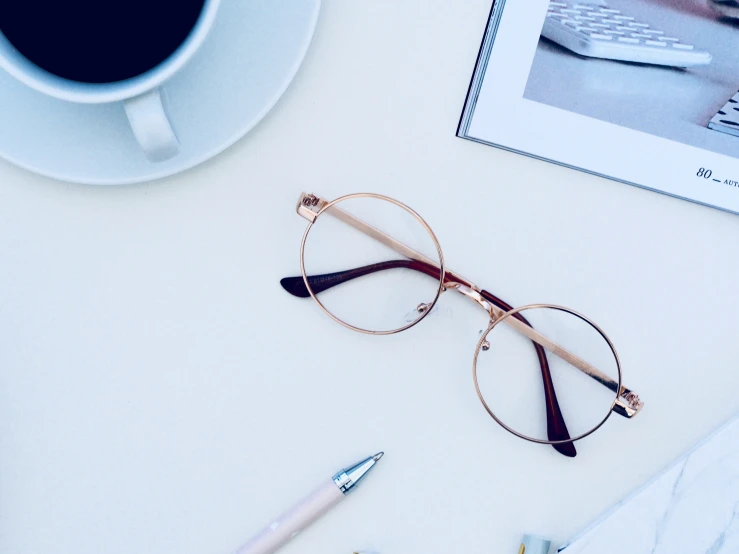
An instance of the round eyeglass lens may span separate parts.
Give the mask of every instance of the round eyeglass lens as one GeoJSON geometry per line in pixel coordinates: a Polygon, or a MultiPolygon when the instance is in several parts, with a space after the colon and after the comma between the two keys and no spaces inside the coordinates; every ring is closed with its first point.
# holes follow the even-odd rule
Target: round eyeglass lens
{"type": "Polygon", "coordinates": [[[429,313],[439,296],[441,289],[442,254],[437,241],[428,225],[407,206],[385,197],[352,195],[337,200],[322,211],[306,232],[303,243],[301,262],[307,286],[324,310],[341,323],[360,331],[385,334],[403,330],[415,324],[429,313]]]}
{"type": "Polygon", "coordinates": [[[571,439],[576,440],[594,431],[610,416],[620,384],[620,368],[617,356],[608,340],[599,328],[582,316],[563,308],[549,306],[545,307],[524,307],[517,314],[531,325],[527,327],[515,314],[502,317],[482,338],[475,355],[475,385],[487,411],[507,429],[524,438],[541,442],[562,441],[563,437],[550,437],[548,430],[548,418],[553,418],[552,413],[559,409],[571,439]],[[534,342],[525,334],[532,329],[544,337],[549,347],[537,349],[534,342]],[[544,362],[540,362],[540,354],[544,355],[544,362]]]}

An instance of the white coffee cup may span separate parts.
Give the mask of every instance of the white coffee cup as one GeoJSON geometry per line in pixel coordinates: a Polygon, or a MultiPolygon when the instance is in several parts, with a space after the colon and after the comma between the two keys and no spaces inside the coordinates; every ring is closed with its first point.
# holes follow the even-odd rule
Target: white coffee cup
{"type": "Polygon", "coordinates": [[[163,104],[160,87],[186,64],[202,45],[214,23],[221,0],[205,0],[199,17],[185,41],[166,59],[151,70],[129,79],[112,83],[86,83],[69,80],[50,73],[34,64],[21,54],[0,31],[0,67],[28,86],[50,96],[72,102],[93,104],[122,102],[134,135],[149,160],[153,162],[164,161],[173,157],[179,152],[179,142],[173,130],[163,104]]]}

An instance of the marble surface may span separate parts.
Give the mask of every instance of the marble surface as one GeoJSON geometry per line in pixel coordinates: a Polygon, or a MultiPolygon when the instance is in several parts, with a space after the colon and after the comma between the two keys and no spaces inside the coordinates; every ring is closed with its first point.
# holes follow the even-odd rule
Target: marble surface
{"type": "Polygon", "coordinates": [[[707,554],[732,553],[739,551],[739,415],[670,466],[667,470],[611,510],[587,529],[582,535],[560,549],[562,554],[650,554],[703,553],[707,554]]]}

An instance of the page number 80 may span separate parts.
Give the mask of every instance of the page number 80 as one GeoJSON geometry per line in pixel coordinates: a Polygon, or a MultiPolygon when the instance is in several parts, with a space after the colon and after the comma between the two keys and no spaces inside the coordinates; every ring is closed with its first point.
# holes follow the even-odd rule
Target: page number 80
{"type": "Polygon", "coordinates": [[[706,179],[710,179],[712,176],[712,170],[703,168],[700,168],[698,172],[697,171],[697,176],[706,179]]]}

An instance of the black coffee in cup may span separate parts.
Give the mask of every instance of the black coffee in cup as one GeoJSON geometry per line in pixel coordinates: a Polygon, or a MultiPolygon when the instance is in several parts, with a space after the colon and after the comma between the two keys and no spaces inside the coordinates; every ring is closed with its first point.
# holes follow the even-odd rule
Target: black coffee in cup
{"type": "Polygon", "coordinates": [[[206,0],[0,0],[0,30],[16,49],[34,64],[59,77],[87,83],[110,83],[132,78],[154,68],[169,57],[186,39],[198,20],[206,0]]]}

